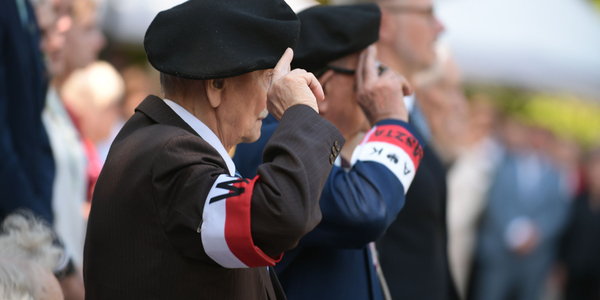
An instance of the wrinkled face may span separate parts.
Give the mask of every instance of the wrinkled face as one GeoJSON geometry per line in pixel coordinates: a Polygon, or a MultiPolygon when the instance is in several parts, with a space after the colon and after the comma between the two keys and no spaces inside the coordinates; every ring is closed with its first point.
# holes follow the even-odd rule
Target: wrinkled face
{"type": "Polygon", "coordinates": [[[415,71],[423,70],[433,64],[436,56],[434,48],[434,44],[439,34],[444,30],[443,26],[439,21],[432,13],[432,4],[431,0],[398,0],[394,1],[388,1],[381,6],[389,17],[387,21],[391,32],[391,36],[394,40],[390,42],[396,53],[402,60],[407,67],[415,71]]]}
{"type": "Polygon", "coordinates": [[[269,114],[266,108],[267,94],[273,70],[260,70],[234,77],[225,79],[225,88],[221,104],[216,110],[218,121],[229,126],[228,131],[231,136],[228,140],[234,140],[238,143],[248,143],[256,141],[260,136],[261,132],[262,120],[269,114]]]}
{"type": "Polygon", "coordinates": [[[104,36],[97,25],[96,18],[94,11],[90,11],[74,20],[72,27],[68,32],[66,36],[66,45],[64,53],[66,62],[66,66],[69,71],[85,67],[96,60],[100,52],[105,45],[106,41],[104,36]]]}
{"type": "MultiPolygon", "coordinates": [[[[321,116],[331,122],[337,127],[348,141],[357,133],[363,131],[367,131],[371,128],[363,111],[356,100],[356,76],[332,71],[334,73],[329,77],[325,75],[320,77],[319,80],[323,87],[325,95],[325,100],[318,103],[321,116]]],[[[340,63],[333,63],[333,65],[347,69],[356,70],[358,64],[359,52],[348,56],[344,59],[340,60],[340,63]]]]}

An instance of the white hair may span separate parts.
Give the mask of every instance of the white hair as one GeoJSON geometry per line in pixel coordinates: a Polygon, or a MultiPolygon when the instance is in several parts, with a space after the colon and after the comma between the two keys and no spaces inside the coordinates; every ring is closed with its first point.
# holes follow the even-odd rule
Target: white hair
{"type": "Polygon", "coordinates": [[[0,299],[7,300],[32,300],[38,298],[41,272],[52,272],[65,257],[63,249],[54,243],[55,236],[52,230],[44,223],[29,213],[10,214],[2,224],[2,234],[0,234],[0,299]]]}
{"type": "Polygon", "coordinates": [[[0,257],[0,299],[7,300],[35,300],[34,295],[36,295],[35,287],[37,282],[36,276],[31,276],[39,270],[34,270],[41,267],[18,260],[9,259],[4,257],[0,257]]]}
{"type": "Polygon", "coordinates": [[[121,101],[125,91],[125,84],[123,79],[116,69],[108,63],[103,61],[97,61],[84,68],[74,71],[65,82],[61,90],[61,94],[65,102],[79,112],[88,107],[96,109],[104,109],[121,101]]]}

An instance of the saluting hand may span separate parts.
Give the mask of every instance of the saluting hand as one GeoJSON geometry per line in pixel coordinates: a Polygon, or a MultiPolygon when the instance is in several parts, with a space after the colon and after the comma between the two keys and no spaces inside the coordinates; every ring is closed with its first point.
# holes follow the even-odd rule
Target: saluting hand
{"type": "Polygon", "coordinates": [[[314,75],[301,69],[295,69],[291,71],[290,64],[293,58],[293,50],[289,47],[274,68],[267,96],[267,110],[279,121],[284,113],[289,107],[300,104],[308,105],[318,112],[317,100],[322,101],[324,98],[324,93],[320,84],[314,75]]]}
{"type": "Polygon", "coordinates": [[[359,103],[371,125],[375,125],[378,122],[385,119],[396,119],[404,121],[408,121],[408,112],[402,98],[406,95],[412,94],[412,90],[406,79],[401,75],[390,69],[379,67],[379,71],[375,63],[377,54],[375,46],[370,46],[360,54],[356,74],[357,102],[359,103]]]}

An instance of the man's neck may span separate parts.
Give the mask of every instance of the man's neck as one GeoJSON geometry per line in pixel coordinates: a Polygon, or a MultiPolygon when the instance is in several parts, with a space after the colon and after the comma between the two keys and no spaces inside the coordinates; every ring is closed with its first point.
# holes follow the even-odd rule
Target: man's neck
{"type": "Polygon", "coordinates": [[[181,97],[166,96],[165,98],[170,100],[176,103],[192,114],[194,116],[210,129],[217,137],[228,152],[236,143],[228,140],[223,133],[224,132],[223,128],[219,124],[215,110],[208,102],[208,100],[204,101],[201,99],[183,96],[181,97]]]}
{"type": "Polygon", "coordinates": [[[60,92],[61,89],[64,84],[69,77],[72,72],[65,72],[65,74],[55,75],[57,76],[52,77],[51,85],[53,86],[60,92]]]}

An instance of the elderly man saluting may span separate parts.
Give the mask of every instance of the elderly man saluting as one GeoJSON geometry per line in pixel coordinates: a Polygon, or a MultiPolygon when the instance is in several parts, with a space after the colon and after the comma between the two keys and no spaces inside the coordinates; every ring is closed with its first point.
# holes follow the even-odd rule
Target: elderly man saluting
{"type": "Polygon", "coordinates": [[[316,226],[322,217],[317,203],[330,168],[331,148],[340,149],[345,140],[332,124],[319,116],[316,100],[324,97],[320,84],[312,74],[302,70],[289,70],[300,25],[297,17],[283,0],[206,0],[187,2],[158,14],[147,31],[144,43],[149,62],[160,71],[165,100],[152,95],[144,100],[113,142],[106,163],[97,183],[90,215],[86,241],[84,270],[87,299],[286,299],[271,267],[282,258],[282,253],[295,247],[300,238],[316,226]],[[263,162],[254,178],[242,178],[236,175],[236,168],[227,151],[240,142],[252,142],[259,138],[262,119],[267,116],[267,110],[281,122],[265,147],[263,162]]]}

